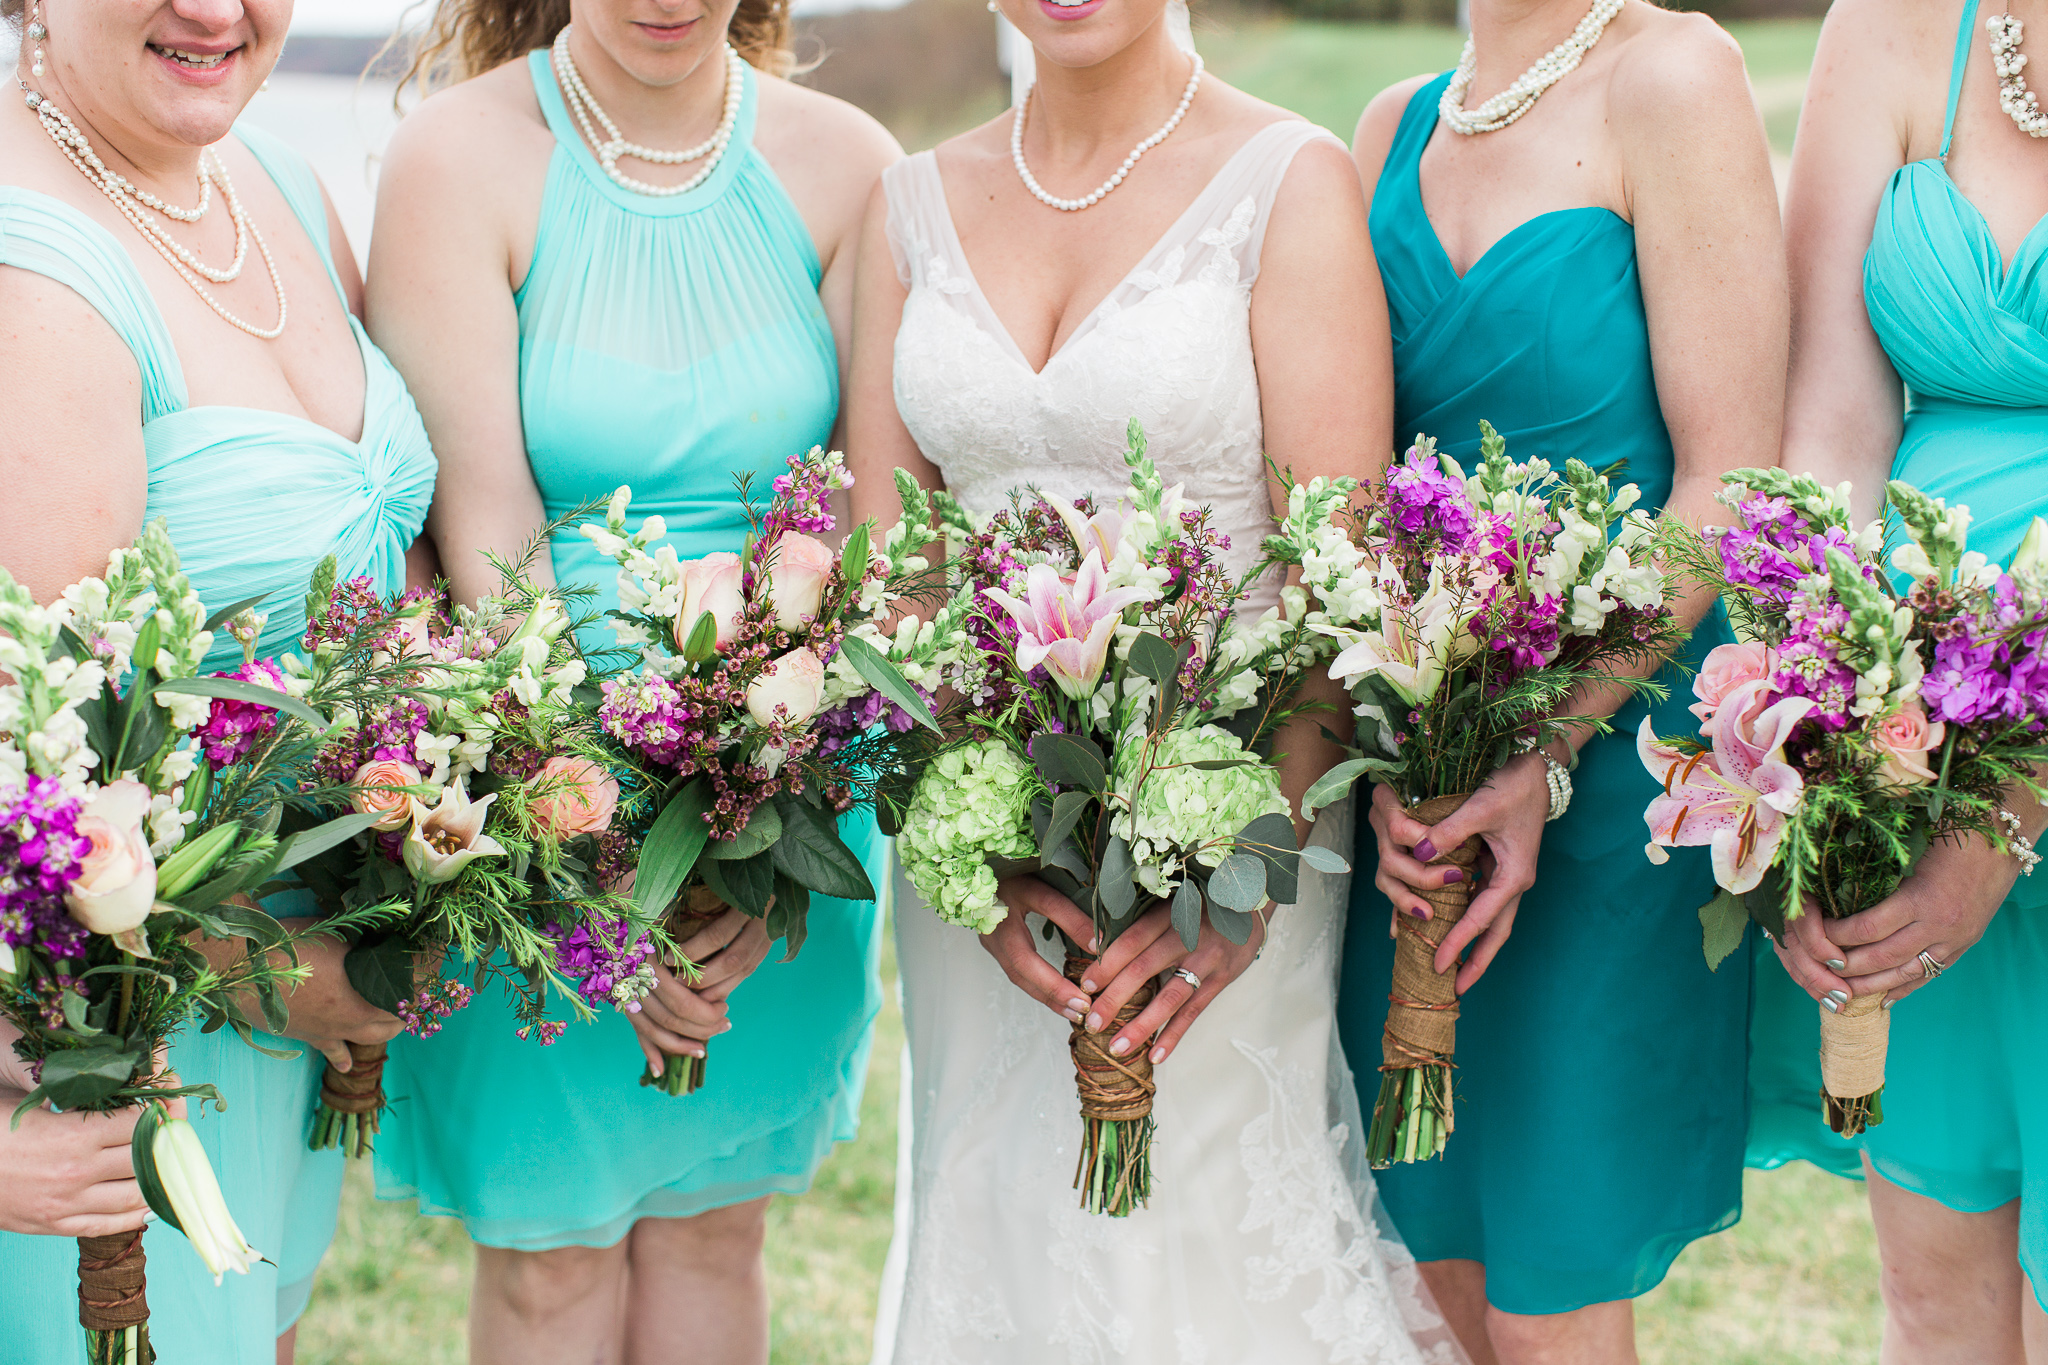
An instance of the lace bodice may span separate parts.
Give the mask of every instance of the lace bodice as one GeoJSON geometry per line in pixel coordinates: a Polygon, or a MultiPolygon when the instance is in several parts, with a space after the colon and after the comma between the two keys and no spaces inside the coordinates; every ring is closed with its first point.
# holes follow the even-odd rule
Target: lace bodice
{"type": "MultiPolygon", "coordinates": [[[[1259,130],[1235,153],[1147,255],[1035,373],[984,296],[960,247],[933,152],[911,156],[884,173],[889,240],[907,296],[895,347],[894,394],[907,429],[965,507],[990,511],[1027,483],[1059,498],[1115,492],[1128,479],[1121,458],[1130,419],[1141,422],[1162,475],[1214,511],[1214,525],[1231,537],[1230,567],[1240,573],[1252,565],[1273,518],[1264,466],[1260,399],[1250,337],[1250,293],[1258,275],[1261,244],[1278,188],[1299,149],[1332,134],[1306,122],[1286,121],[1259,130]]],[[[1277,584],[1265,584],[1261,606],[1277,595],[1277,584]]]]}

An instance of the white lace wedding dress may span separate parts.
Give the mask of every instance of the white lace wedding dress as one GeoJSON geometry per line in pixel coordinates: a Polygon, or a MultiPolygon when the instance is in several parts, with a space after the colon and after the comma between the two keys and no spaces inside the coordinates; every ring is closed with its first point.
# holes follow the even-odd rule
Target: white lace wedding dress
{"type": "MultiPolygon", "coordinates": [[[[1065,1022],[1013,987],[969,931],[941,924],[899,875],[893,888],[910,1062],[904,1107],[910,1135],[898,1193],[898,1226],[878,1319],[877,1365],[1435,1365],[1462,1359],[1423,1290],[1411,1259],[1376,1212],[1355,1095],[1336,1035],[1333,1002],[1350,879],[1302,870],[1300,903],[1278,909],[1261,958],[1211,1005],[1159,1073],[1152,1202],[1125,1220],[1082,1212],[1072,1185],[1080,1126],[1065,1022]]],[[[956,237],[933,154],[910,157],[885,174],[890,240],[908,295],[895,348],[895,398],[908,429],[965,505],[986,511],[1027,483],[1057,498],[1122,488],[1126,423],[1139,419],[1164,478],[1213,508],[1238,570],[1252,563],[1271,520],[1249,320],[1250,296],[1273,198],[1296,152],[1330,133],[1285,121],[1257,132],[1112,294],[1035,374],[979,291],[956,237]]],[[[1341,807],[1320,819],[1314,838],[1350,856],[1351,819],[1341,807]]]]}

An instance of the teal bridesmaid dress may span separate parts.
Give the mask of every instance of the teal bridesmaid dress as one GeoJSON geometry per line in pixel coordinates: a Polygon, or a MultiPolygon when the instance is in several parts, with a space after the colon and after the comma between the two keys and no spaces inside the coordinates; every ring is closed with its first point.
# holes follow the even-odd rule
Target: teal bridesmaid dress
{"type": "MultiPolygon", "coordinates": [[[[1462,1005],[1456,1050],[1456,1130],[1442,1159],[1377,1172],[1381,1197],[1418,1260],[1469,1259],[1485,1263],[1488,1301],[1508,1313],[1547,1314],[1640,1295],[1656,1285],[1684,1245],[1739,1218],[1749,978],[1739,959],[1713,974],[1704,964],[1697,908],[1714,894],[1705,850],[1675,850],[1669,866],[1647,862],[1642,812],[1658,788],[1634,753],[1645,704],[1637,700],[1613,716],[1614,733],[1584,746],[1569,814],[1545,829],[1536,884],[1522,899],[1512,935],[1462,1005]]],[[[1396,430],[1402,440],[1427,432],[1470,469],[1484,418],[1502,431],[1511,458],[1582,459],[1599,468],[1621,459],[1646,508],[1659,507],[1672,490],[1674,455],[1657,397],[1631,224],[1602,207],[1546,212],[1508,233],[1460,278],[1424,212],[1417,170],[1448,75],[1419,89],[1404,113],[1371,201],[1370,228],[1389,304],[1394,346],[1396,430]]],[[[1392,959],[1388,903],[1371,882],[1378,845],[1362,826],[1339,998],[1341,1033],[1367,1114],[1375,1103],[1392,959]]],[[[1671,698],[1652,709],[1660,733],[1683,733],[1691,724],[1686,677],[1667,667],[1671,698]]],[[[1718,612],[1694,634],[1685,662],[1728,637],[1718,612]]]]}
{"type": "MultiPolygon", "coordinates": [[[[838,402],[836,348],[818,296],[821,269],[807,230],[752,138],[758,94],[749,68],[731,145],[706,182],[668,199],[634,195],[606,177],[566,112],[544,50],[529,57],[536,94],[557,142],[547,177],[532,265],[517,295],[522,413],[531,464],[550,517],[631,484],[634,518],[660,513],[680,557],[740,549],[747,527],[734,476],[750,472],[757,502],[789,456],[830,440],[838,402]]],[[[399,1039],[385,1077],[392,1104],[376,1145],[380,1196],[419,1198],[423,1212],[456,1216],[481,1244],[527,1251],[617,1243],[640,1217],[686,1216],[774,1193],[801,1193],[835,1142],[853,1137],[879,998],[877,906],[815,897],[808,940],[794,963],[772,957],[731,995],[731,1031],[711,1041],[707,1088],[683,1098],[637,1084],[645,1062],[626,1017],[608,1010],[547,1047],[515,1037],[516,1021],[501,990],[483,992],[430,1040],[399,1039]]],[[[615,564],[573,532],[552,545],[557,581],[597,587],[600,608],[616,607],[615,564]]],[[[842,828],[882,887],[886,845],[865,818],[842,828]]]]}
{"type": "MultiPolygon", "coordinates": [[[[1865,301],[1871,324],[1911,397],[1891,475],[1972,511],[1969,545],[1998,561],[2009,560],[2033,517],[2048,515],[2048,229],[2037,222],[2007,265],[1983,216],[1949,178],[1945,165],[1960,91],[1980,22],[1978,0],[1962,3],[1941,155],[1900,167],[1886,187],[1864,264],[1865,301]]],[[[1865,1131],[1860,1148],[1885,1179],[1962,1212],[1987,1211],[2020,1199],[2020,1261],[2048,1308],[2048,947],[2048,873],[2021,878],[1976,945],[1893,1010],[1882,1123],[1865,1131]]],[[[1800,1157],[1840,1171],[1854,1154],[1826,1129],[1818,1102],[1818,1026],[1813,1004],[1772,960],[1759,971],[1760,1008],[1765,999],[1800,1032],[1756,1035],[1755,1055],[1797,1058],[1803,1085],[1781,1079],[1758,1097],[1750,1159],[1760,1165],[1800,1157]]],[[[1994,80],[1980,48],[1982,80],[1994,80]]],[[[1775,1074],[1784,1079],[1793,1066],[1780,1060],[1775,1074]]]]}
{"type": "MultiPolygon", "coordinates": [[[[306,419],[270,411],[189,404],[181,365],[159,311],[122,243],[76,209],[38,193],[0,186],[0,264],[46,275],[85,298],[128,345],[141,373],[149,519],[163,517],[197,593],[212,607],[263,594],[269,617],[258,652],[269,657],[298,647],[306,585],[323,556],[336,556],[343,575],[368,575],[382,592],[403,586],[405,552],[423,525],[437,470],[423,425],[398,373],[352,321],[367,381],[362,438],[354,443],[306,419]]],[[[305,1308],[315,1270],[334,1233],[343,1168],[339,1153],[306,1150],[307,1123],[319,1089],[322,1059],[293,1041],[258,1035],[266,1047],[299,1054],[290,1061],[265,1056],[226,1031],[206,1036],[189,1029],[172,1043],[169,1061],[185,1082],[217,1084],[227,1108],[194,1119],[239,1227],[268,1261],[217,1288],[183,1235],[159,1223],[145,1237],[152,1337],[163,1365],[270,1365],[277,1338],[305,1308]]],[[[76,1309],[76,1243],[70,1239],[0,1234],[0,1365],[65,1365],[85,1359],[76,1309]]],[[[236,134],[267,170],[332,269],[327,215],[319,184],[304,160],[268,135],[244,126],[236,134]]],[[[241,647],[223,633],[208,657],[208,671],[238,668],[241,647]]],[[[300,908],[273,900],[274,914],[300,908]]]]}

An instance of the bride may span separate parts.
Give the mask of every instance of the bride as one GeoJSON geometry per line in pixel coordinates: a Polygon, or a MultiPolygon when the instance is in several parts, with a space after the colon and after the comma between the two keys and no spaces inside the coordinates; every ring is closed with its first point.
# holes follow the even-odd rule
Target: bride
{"type": "MultiPolygon", "coordinates": [[[[1139,419],[1164,477],[1213,510],[1239,572],[1254,562],[1273,515],[1265,456],[1294,477],[1374,474],[1392,446],[1389,337],[1355,168],[1336,137],[1204,74],[1180,5],[1163,0],[998,0],[1036,58],[1014,113],[892,167],[872,199],[856,285],[855,344],[847,402],[856,516],[894,517],[890,470],[898,466],[984,512],[1027,483],[1063,499],[1122,488],[1125,423],[1139,419]]],[[[1160,908],[1119,939],[1078,992],[1038,950],[1038,916],[1087,941],[1088,918],[1035,878],[1005,882],[1006,921],[985,939],[942,925],[899,878],[896,923],[910,1052],[911,1169],[878,1331],[877,1362],[1144,1362],[1389,1365],[1457,1358],[1402,1248],[1375,1218],[1356,1105],[1331,1021],[1348,881],[1303,869],[1299,904],[1273,908],[1269,930],[1239,949],[1207,927],[1188,954],[1160,908]],[[1111,1049],[1147,1048],[1162,1070],[1152,1203],[1126,1220],[1083,1213],[1071,1185],[1080,1128],[1067,1045],[1070,1020],[1098,1030],[1143,981],[1166,982],[1111,1049]]],[[[1281,735],[1277,768],[1291,802],[1335,759],[1314,718],[1281,735]]],[[[1348,849],[1349,811],[1332,810],[1313,838],[1348,849]]],[[[1280,583],[1266,582],[1256,609],[1277,601],[1280,583]]]]}

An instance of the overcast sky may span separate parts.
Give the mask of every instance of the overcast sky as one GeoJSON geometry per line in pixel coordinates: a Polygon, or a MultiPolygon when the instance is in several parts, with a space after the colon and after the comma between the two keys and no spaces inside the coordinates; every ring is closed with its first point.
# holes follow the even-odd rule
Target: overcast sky
{"type": "MultiPolygon", "coordinates": [[[[295,30],[310,33],[373,36],[387,36],[408,10],[416,9],[421,17],[427,12],[427,7],[412,0],[297,0],[293,24],[295,30]]],[[[904,0],[794,0],[793,9],[799,13],[824,13],[856,8],[889,8],[904,0]]]]}

